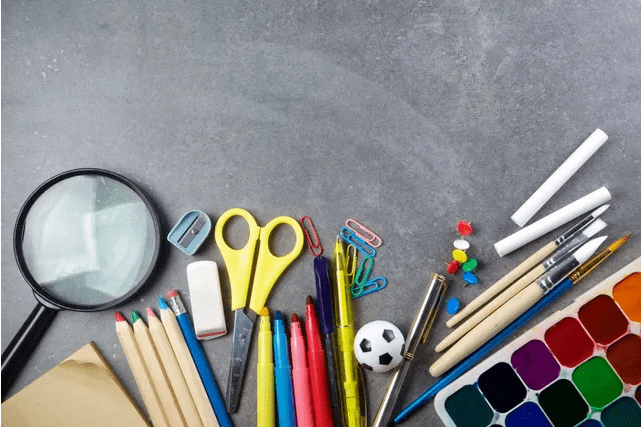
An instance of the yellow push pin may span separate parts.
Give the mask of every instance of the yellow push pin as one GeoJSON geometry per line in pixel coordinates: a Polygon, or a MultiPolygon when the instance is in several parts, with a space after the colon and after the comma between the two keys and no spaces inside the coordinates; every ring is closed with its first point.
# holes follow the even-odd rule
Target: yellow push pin
{"type": "Polygon", "coordinates": [[[457,261],[461,264],[465,263],[466,262],[468,258],[465,252],[459,249],[456,249],[452,251],[453,259],[457,261]]]}

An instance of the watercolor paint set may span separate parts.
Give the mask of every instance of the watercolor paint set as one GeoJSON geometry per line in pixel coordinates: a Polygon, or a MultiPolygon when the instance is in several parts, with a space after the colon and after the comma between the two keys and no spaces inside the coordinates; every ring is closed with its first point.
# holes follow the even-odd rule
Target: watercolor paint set
{"type": "Polygon", "coordinates": [[[451,427],[601,427],[617,427],[640,426],[640,380],[641,374],[640,309],[641,289],[639,257],[585,293],[566,309],[557,312],[483,362],[441,391],[435,398],[435,407],[445,425],[451,427]]]}

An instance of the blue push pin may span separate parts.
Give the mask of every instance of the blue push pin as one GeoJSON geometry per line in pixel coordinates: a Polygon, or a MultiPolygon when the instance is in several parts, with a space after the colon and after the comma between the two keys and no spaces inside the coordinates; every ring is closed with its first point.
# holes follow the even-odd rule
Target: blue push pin
{"type": "Polygon", "coordinates": [[[470,285],[474,285],[478,283],[478,279],[476,275],[474,273],[470,272],[464,272],[462,277],[466,284],[465,286],[470,285]]]}
{"type": "Polygon", "coordinates": [[[447,313],[453,315],[455,314],[459,311],[460,307],[460,303],[458,299],[456,298],[451,298],[447,301],[446,305],[446,309],[447,313]]]}

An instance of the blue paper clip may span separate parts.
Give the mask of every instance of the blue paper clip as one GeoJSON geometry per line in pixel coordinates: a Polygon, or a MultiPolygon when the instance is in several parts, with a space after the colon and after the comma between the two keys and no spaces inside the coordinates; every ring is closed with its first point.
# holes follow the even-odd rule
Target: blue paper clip
{"type": "Polygon", "coordinates": [[[361,289],[361,292],[355,297],[353,293],[352,299],[354,299],[379,291],[387,286],[387,281],[384,277],[380,276],[375,278],[374,278],[365,283],[361,289]]]}
{"type": "Polygon", "coordinates": [[[349,244],[353,245],[361,252],[368,257],[376,257],[376,250],[371,246],[363,240],[356,235],[352,230],[346,227],[342,227],[340,231],[340,236],[349,244]]]}

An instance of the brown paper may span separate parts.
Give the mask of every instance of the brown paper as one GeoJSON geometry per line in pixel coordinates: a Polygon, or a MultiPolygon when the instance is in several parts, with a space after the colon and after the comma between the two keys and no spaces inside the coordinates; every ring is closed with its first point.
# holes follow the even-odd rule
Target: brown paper
{"type": "Polygon", "coordinates": [[[121,384],[109,365],[103,358],[94,344],[90,342],[1,405],[2,426],[11,427],[66,427],[109,426],[150,427],[143,414],[121,384]]]}

